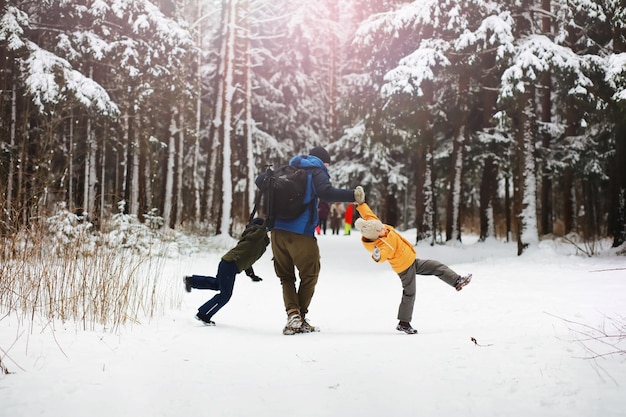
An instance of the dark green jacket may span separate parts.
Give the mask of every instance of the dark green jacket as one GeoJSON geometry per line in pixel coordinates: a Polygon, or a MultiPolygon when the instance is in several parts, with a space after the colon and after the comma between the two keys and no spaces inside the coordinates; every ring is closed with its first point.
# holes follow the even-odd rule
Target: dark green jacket
{"type": "Polygon", "coordinates": [[[249,269],[264,253],[267,247],[270,242],[265,225],[259,225],[252,223],[248,224],[236,246],[223,256],[222,260],[235,263],[239,272],[249,269]]]}

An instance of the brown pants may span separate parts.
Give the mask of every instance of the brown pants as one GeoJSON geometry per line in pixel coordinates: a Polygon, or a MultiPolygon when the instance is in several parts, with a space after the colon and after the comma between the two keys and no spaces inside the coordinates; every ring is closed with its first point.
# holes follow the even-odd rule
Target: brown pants
{"type": "Polygon", "coordinates": [[[274,266],[276,274],[281,281],[284,303],[286,311],[298,309],[302,316],[306,315],[314,293],[320,270],[320,257],[319,248],[315,237],[277,229],[273,229],[271,239],[274,261],[274,266]],[[298,288],[296,290],[296,282],[295,267],[298,271],[300,280],[298,288]]]}

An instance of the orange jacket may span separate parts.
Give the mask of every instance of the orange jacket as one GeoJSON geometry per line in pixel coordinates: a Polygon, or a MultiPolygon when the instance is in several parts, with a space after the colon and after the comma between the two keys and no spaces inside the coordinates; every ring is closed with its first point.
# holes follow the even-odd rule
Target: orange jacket
{"type": "MultiPolygon", "coordinates": [[[[376,245],[380,250],[380,258],[378,262],[388,261],[394,271],[399,274],[409,268],[416,258],[416,252],[412,245],[391,226],[384,224],[384,226],[387,231],[387,235],[379,238],[374,241],[370,241],[362,237],[361,241],[364,246],[369,252],[373,252],[376,245]]],[[[357,210],[364,220],[379,219],[373,212],[365,202],[357,206],[357,210]]]]}

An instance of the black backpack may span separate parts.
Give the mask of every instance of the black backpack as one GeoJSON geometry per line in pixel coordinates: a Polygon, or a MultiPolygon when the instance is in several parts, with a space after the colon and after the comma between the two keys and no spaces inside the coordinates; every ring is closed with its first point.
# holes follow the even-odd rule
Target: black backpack
{"type": "Polygon", "coordinates": [[[288,165],[284,165],[273,171],[269,166],[266,172],[266,176],[260,186],[260,192],[257,196],[254,209],[250,217],[252,220],[260,202],[267,217],[267,223],[268,227],[272,227],[275,219],[284,219],[288,220],[297,218],[309,207],[314,200],[309,201],[305,201],[308,183],[308,174],[306,170],[288,165]]]}

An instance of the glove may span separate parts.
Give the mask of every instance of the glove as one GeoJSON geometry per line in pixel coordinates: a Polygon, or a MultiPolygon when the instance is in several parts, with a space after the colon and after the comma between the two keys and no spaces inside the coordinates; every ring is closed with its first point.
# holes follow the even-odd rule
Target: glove
{"type": "Polygon", "coordinates": [[[246,275],[251,278],[252,281],[257,282],[262,281],[262,278],[258,276],[255,274],[253,269],[251,268],[249,268],[245,270],[246,275]]]}
{"type": "Polygon", "coordinates": [[[361,187],[363,186],[357,186],[354,191],[354,198],[356,203],[361,204],[365,202],[365,193],[363,188],[361,187]]]}
{"type": "Polygon", "coordinates": [[[376,246],[374,246],[374,250],[372,253],[372,259],[377,262],[380,260],[380,249],[376,246]]]}

